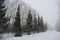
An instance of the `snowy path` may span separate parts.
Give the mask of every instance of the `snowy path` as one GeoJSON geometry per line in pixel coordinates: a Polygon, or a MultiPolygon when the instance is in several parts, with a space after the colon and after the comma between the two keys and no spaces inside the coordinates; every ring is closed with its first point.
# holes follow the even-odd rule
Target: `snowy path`
{"type": "Polygon", "coordinates": [[[1,39],[3,40],[60,40],[60,32],[42,32],[44,33],[40,33],[29,35],[24,36],[20,37],[9,37],[1,39]]]}

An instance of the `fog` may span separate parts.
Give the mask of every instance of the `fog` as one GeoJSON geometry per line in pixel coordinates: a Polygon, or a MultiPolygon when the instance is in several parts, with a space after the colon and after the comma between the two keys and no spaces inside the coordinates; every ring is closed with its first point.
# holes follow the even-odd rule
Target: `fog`
{"type": "MultiPolygon", "coordinates": [[[[57,11],[58,6],[57,6],[57,0],[21,0],[26,3],[28,6],[30,6],[31,8],[35,9],[37,12],[39,12],[40,16],[43,16],[43,20],[44,20],[44,22],[46,22],[48,24],[49,29],[55,29],[56,28],[56,24],[58,20],[58,11],[57,11]]],[[[10,13],[11,11],[9,11],[9,10],[13,10],[11,8],[12,5],[16,5],[13,7],[15,10],[14,11],[16,11],[16,7],[18,7],[16,6],[18,3],[21,3],[20,0],[18,1],[17,0],[7,0],[7,2],[6,2],[7,4],[6,5],[8,5],[7,7],[10,7],[7,13],[10,13]],[[11,4],[12,4],[12,5],[11,4]]],[[[13,12],[12,13],[13,13],[13,12]]]]}
{"type": "Polygon", "coordinates": [[[57,10],[58,18],[56,23],[56,27],[59,32],[60,30],[60,0],[58,0],[57,3],[57,10]]]}
{"type": "Polygon", "coordinates": [[[57,0],[22,0],[33,8],[38,12],[41,14],[39,15],[42,15],[45,23],[46,21],[49,27],[49,29],[55,29],[56,27],[55,28],[56,24],[57,20],[58,20],[57,7],[57,0]]]}

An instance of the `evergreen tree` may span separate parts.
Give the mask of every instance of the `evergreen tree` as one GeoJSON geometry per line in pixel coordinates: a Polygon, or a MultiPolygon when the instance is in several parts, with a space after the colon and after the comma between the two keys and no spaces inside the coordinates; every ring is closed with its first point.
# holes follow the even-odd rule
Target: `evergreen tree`
{"type": "Polygon", "coordinates": [[[45,31],[44,22],[43,24],[43,19],[42,16],[40,21],[41,23],[41,27],[40,28],[42,32],[45,31]]]}
{"type": "Polygon", "coordinates": [[[15,36],[22,36],[21,32],[22,33],[21,27],[21,23],[20,14],[19,10],[20,12],[19,8],[20,10],[20,5],[18,5],[17,11],[14,24],[14,28],[15,36]]]}
{"type": "Polygon", "coordinates": [[[47,27],[47,23],[44,24],[45,30],[45,32],[48,28],[47,27]]]}
{"type": "Polygon", "coordinates": [[[38,32],[42,30],[40,29],[41,25],[41,21],[39,20],[41,20],[38,14],[38,32]]]}
{"type": "Polygon", "coordinates": [[[27,19],[27,32],[29,36],[32,29],[32,17],[31,10],[29,10],[29,13],[27,19]]]}
{"type": "Polygon", "coordinates": [[[0,0],[0,34],[2,32],[6,32],[8,28],[9,22],[8,24],[9,18],[5,17],[6,13],[5,5],[3,5],[5,0],[0,0]]]}
{"type": "Polygon", "coordinates": [[[34,24],[33,31],[36,32],[37,32],[38,28],[37,22],[37,18],[35,14],[34,17],[34,24]]]}

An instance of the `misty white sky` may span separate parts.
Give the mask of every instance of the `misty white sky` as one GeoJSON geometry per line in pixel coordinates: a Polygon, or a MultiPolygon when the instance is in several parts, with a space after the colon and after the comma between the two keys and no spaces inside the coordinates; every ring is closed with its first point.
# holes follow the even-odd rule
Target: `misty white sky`
{"type": "Polygon", "coordinates": [[[25,2],[30,6],[36,10],[38,11],[36,12],[38,12],[43,16],[44,20],[45,21],[52,26],[54,26],[57,20],[58,16],[57,11],[57,7],[56,0],[22,0],[25,2]]]}
{"type": "MultiPolygon", "coordinates": [[[[50,27],[55,26],[56,23],[58,18],[57,9],[57,5],[56,0],[21,0],[24,1],[26,3],[38,12],[41,14],[39,15],[42,15],[45,22],[46,22],[50,25],[52,26],[50,27]]],[[[13,1],[11,0],[10,0],[11,2],[13,1]]]]}

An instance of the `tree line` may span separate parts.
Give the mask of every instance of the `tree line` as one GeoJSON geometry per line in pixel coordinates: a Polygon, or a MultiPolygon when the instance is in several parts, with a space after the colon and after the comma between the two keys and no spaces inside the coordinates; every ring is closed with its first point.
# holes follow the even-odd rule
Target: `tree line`
{"type": "MultiPolygon", "coordinates": [[[[43,18],[38,15],[38,16],[37,18],[35,13],[34,15],[34,18],[32,20],[32,16],[31,11],[30,9],[26,19],[26,25],[25,23],[24,27],[22,27],[21,22],[21,17],[20,13],[21,15],[20,10],[20,5],[19,3],[16,14],[14,21],[15,20],[13,25],[13,29],[12,32],[16,34],[13,36],[22,36],[23,33],[27,33],[29,35],[32,33],[36,33],[43,32],[47,30],[47,25],[44,24],[43,19],[43,18]]],[[[4,4],[4,0],[0,0],[0,33],[5,33],[9,32],[8,29],[9,31],[8,26],[10,25],[9,20],[10,22],[10,18],[6,17],[5,18],[7,8],[4,7],[6,6],[2,4],[4,4]]]]}

